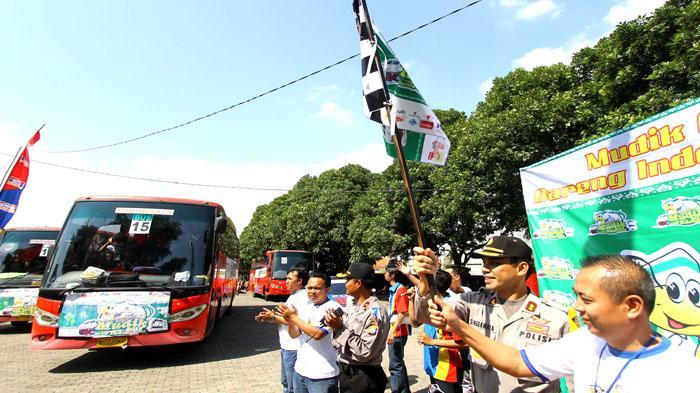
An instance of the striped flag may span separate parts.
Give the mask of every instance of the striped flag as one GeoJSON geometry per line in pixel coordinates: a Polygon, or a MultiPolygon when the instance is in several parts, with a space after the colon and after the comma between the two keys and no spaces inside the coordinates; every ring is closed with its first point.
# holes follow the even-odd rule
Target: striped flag
{"type": "Polygon", "coordinates": [[[28,148],[36,143],[40,138],[40,133],[42,126],[30,139],[20,154],[16,156],[0,186],[0,229],[3,229],[16,212],[20,197],[22,192],[26,186],[29,174],[29,165],[30,165],[28,148]]]}
{"type": "Polygon", "coordinates": [[[407,160],[425,162],[443,166],[450,151],[450,143],[442,128],[439,120],[416,87],[406,71],[379,31],[378,27],[370,20],[365,0],[354,0],[353,4],[360,40],[360,52],[362,68],[362,81],[364,112],[368,118],[383,125],[385,147],[389,156],[396,157],[396,151],[392,139],[395,129],[403,130],[402,146],[407,160]]]}

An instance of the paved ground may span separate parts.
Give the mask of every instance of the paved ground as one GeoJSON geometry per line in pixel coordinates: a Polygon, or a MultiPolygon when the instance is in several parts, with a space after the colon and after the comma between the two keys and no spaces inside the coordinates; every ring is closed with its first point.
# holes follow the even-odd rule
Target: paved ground
{"type": "MultiPolygon", "coordinates": [[[[255,323],[252,318],[262,306],[272,304],[246,294],[241,294],[236,298],[232,315],[221,321],[204,344],[148,348],[135,348],[100,351],[71,350],[59,351],[29,351],[28,346],[29,336],[28,331],[14,328],[8,324],[0,324],[0,384],[2,392],[63,392],[80,393],[95,392],[124,393],[142,392],[146,393],[165,392],[274,392],[281,391],[279,380],[279,356],[276,327],[272,325],[255,323]]],[[[409,340],[406,350],[406,360],[412,391],[422,393],[429,382],[422,368],[422,348],[416,343],[414,334],[409,340]]],[[[388,374],[387,355],[385,351],[384,358],[384,367],[388,374]]]]}

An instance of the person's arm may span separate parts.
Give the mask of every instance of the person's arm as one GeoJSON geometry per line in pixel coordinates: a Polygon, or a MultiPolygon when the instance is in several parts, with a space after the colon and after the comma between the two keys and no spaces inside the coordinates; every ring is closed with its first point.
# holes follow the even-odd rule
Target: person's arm
{"type": "Polygon", "coordinates": [[[530,369],[521,355],[520,351],[512,347],[495,341],[487,337],[471,326],[459,318],[451,304],[436,296],[430,303],[430,317],[433,325],[438,326],[449,325],[454,333],[464,340],[467,345],[478,352],[487,362],[495,368],[515,377],[534,377],[535,375],[530,369]]]}
{"type": "Polygon", "coordinates": [[[255,316],[255,320],[258,322],[271,323],[275,324],[288,325],[287,321],[283,317],[279,315],[275,314],[275,312],[266,308],[262,308],[264,309],[259,314],[255,316]]]}
{"type": "Polygon", "coordinates": [[[436,346],[445,348],[466,349],[470,347],[463,341],[457,341],[453,339],[448,340],[446,339],[438,339],[432,338],[423,332],[420,332],[417,338],[417,340],[420,344],[432,346],[436,346]]]}
{"type": "Polygon", "coordinates": [[[418,322],[416,318],[414,295],[415,297],[416,286],[412,287],[407,291],[409,303],[408,301],[408,314],[413,326],[416,327],[422,324],[418,322]]]}
{"type": "Polygon", "coordinates": [[[396,264],[396,268],[408,278],[412,284],[412,285],[416,286],[420,285],[420,279],[412,274],[410,268],[399,261],[397,261],[396,264]]]}
{"type": "Polygon", "coordinates": [[[319,328],[311,325],[302,320],[293,306],[288,306],[284,304],[277,305],[277,313],[287,321],[288,325],[288,330],[291,337],[295,338],[301,335],[302,332],[315,340],[320,340],[330,333],[330,329],[323,327],[319,328]]]}

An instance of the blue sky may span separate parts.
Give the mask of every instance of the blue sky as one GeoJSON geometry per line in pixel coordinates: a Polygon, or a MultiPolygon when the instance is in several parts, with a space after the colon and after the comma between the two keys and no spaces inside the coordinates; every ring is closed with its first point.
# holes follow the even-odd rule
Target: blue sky
{"type": "MultiPolygon", "coordinates": [[[[359,59],[354,59],[280,91],[186,127],[126,145],[86,153],[56,154],[51,151],[77,149],[121,140],[175,125],[244,100],[360,51],[350,0],[264,0],[240,2],[203,1],[193,2],[151,1],[4,1],[0,4],[0,141],[0,153],[13,153],[42,123],[47,123],[40,142],[31,150],[32,159],[111,173],[201,183],[289,189],[302,174],[315,174],[353,162],[379,172],[391,162],[382,151],[380,129],[362,116],[359,59]]],[[[440,109],[454,108],[470,113],[484,95],[492,78],[518,68],[569,61],[571,53],[609,33],[617,23],[651,11],[664,2],[660,0],[487,0],[390,44],[431,106],[440,109]]],[[[221,202],[240,229],[247,224],[255,208],[282,194],[277,192],[179,186],[85,174],[35,163],[17,214],[9,226],[60,225],[74,198],[85,195],[151,195],[206,199],[221,202]]],[[[388,39],[465,5],[471,1],[368,0],[370,15],[388,39]]],[[[11,158],[0,154],[0,169],[4,170],[11,158]]]]}

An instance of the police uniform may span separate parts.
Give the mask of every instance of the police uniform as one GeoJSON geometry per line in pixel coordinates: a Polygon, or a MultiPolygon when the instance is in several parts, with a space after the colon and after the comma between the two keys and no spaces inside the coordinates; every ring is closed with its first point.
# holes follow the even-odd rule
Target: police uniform
{"type": "MultiPolygon", "coordinates": [[[[351,392],[355,393],[364,392],[384,392],[387,382],[387,378],[381,366],[382,354],[386,346],[386,342],[389,331],[389,318],[386,310],[375,296],[371,296],[361,304],[357,304],[355,298],[346,308],[346,312],[343,317],[343,327],[335,332],[333,343],[338,353],[340,392],[351,392]]],[[[357,270],[351,264],[350,271],[357,270]]],[[[369,267],[369,274],[373,274],[373,270],[369,267]]],[[[358,270],[364,270],[368,268],[362,267],[358,270]]]]}
{"type": "MultiPolygon", "coordinates": [[[[508,317],[505,308],[499,303],[496,292],[486,292],[483,288],[477,292],[464,293],[449,299],[461,319],[467,322],[486,336],[496,341],[520,350],[530,346],[538,346],[544,343],[561,338],[569,329],[569,321],[567,313],[555,306],[546,303],[541,299],[528,292],[521,306],[508,317]]],[[[559,380],[544,383],[538,378],[516,378],[493,368],[476,351],[470,349],[470,360],[472,367],[472,382],[477,393],[507,393],[560,392],[559,380]]],[[[514,258],[532,265],[532,249],[521,239],[510,236],[492,236],[482,249],[472,253],[472,257],[484,259],[491,258],[514,258]]],[[[420,297],[417,293],[417,315],[422,322],[429,322],[427,303],[429,296],[420,297]]]]}
{"type": "MultiPolygon", "coordinates": [[[[452,296],[449,300],[462,320],[466,321],[472,326],[488,337],[519,350],[531,346],[537,346],[547,342],[561,338],[569,329],[569,322],[566,312],[545,302],[531,293],[527,295],[521,307],[508,318],[495,293],[483,291],[483,287],[481,291],[464,293],[459,296],[452,296]]],[[[493,368],[472,348],[469,355],[472,366],[472,380],[476,393],[535,392],[561,392],[558,380],[543,384],[539,378],[516,378],[493,368]]],[[[427,302],[430,296],[421,296],[416,294],[417,316],[420,322],[429,323],[427,302]]]]}

